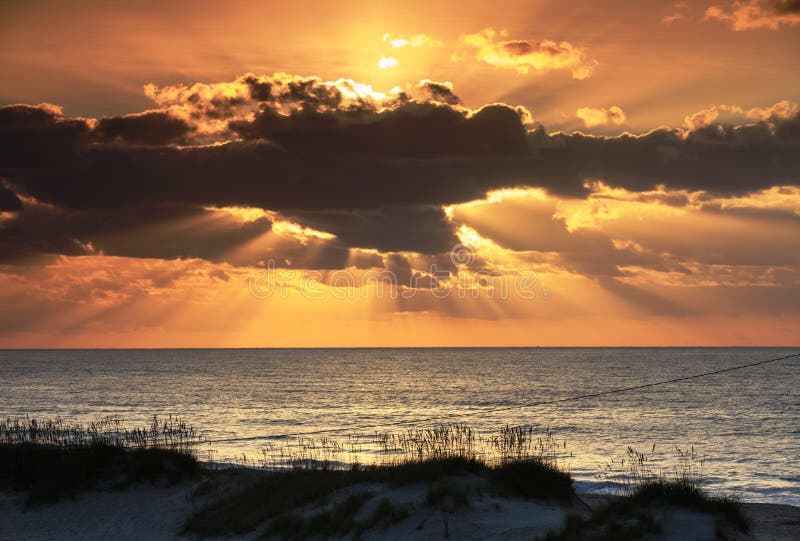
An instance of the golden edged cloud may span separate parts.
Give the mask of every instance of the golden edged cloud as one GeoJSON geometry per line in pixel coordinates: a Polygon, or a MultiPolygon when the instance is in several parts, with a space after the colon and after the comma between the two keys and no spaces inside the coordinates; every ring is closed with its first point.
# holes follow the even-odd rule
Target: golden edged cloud
{"type": "Polygon", "coordinates": [[[459,39],[459,49],[453,57],[457,62],[468,55],[479,61],[493,66],[513,69],[522,74],[526,74],[532,71],[539,73],[561,70],[570,70],[574,79],[585,79],[590,77],[597,62],[588,58],[584,49],[565,41],[558,42],[551,40],[503,40],[507,35],[506,31],[487,28],[477,33],[462,35],[459,39]]]}
{"type": "Polygon", "coordinates": [[[425,34],[418,34],[405,37],[395,36],[387,33],[382,36],[382,42],[388,44],[393,48],[402,48],[409,47],[413,48],[426,47],[438,47],[443,45],[443,41],[434,38],[425,34]]]}
{"type": "Polygon", "coordinates": [[[461,100],[454,92],[454,86],[452,82],[446,81],[441,82],[425,79],[416,84],[415,90],[422,93],[424,97],[430,101],[448,104],[449,105],[457,105],[461,104],[461,100]]]}
{"type": "Polygon", "coordinates": [[[449,215],[457,225],[460,241],[473,247],[481,260],[508,271],[527,257],[557,273],[566,272],[598,280],[606,286],[623,283],[648,285],[753,287],[792,287],[800,285],[796,249],[800,242],[796,229],[797,209],[800,204],[800,191],[793,187],[775,188],[740,197],[718,197],[710,193],[660,188],[646,192],[633,192],[595,182],[588,197],[582,201],[523,191],[510,192],[503,197],[452,206],[449,215]]]}
{"type": "Polygon", "coordinates": [[[748,109],[735,105],[716,104],[687,116],[684,119],[684,125],[691,130],[699,129],[713,124],[720,121],[725,121],[729,122],[745,120],[756,122],[772,122],[789,119],[797,115],[800,108],[796,103],[786,100],[782,100],[769,107],[755,107],[748,109]]]}
{"type": "MultiPolygon", "coordinates": [[[[230,82],[182,84],[159,87],[153,84],[144,85],[145,95],[161,108],[161,112],[183,121],[192,127],[195,143],[208,143],[232,138],[229,128],[231,122],[251,120],[258,111],[266,106],[282,114],[290,114],[300,110],[321,112],[339,109],[379,110],[398,99],[397,94],[378,92],[370,85],[343,78],[333,81],[326,81],[318,77],[293,75],[280,72],[271,75],[259,75],[247,73],[230,82]]],[[[379,67],[386,68],[396,66],[397,62],[393,57],[380,59],[379,67]]]]}
{"type": "Polygon", "coordinates": [[[730,24],[731,28],[736,31],[765,28],[772,30],[778,30],[783,25],[790,26],[800,24],[800,3],[796,0],[779,0],[767,3],[759,0],[752,0],[748,1],[734,1],[729,6],[723,7],[714,4],[705,10],[705,20],[718,20],[730,24]]]}
{"type": "Polygon", "coordinates": [[[592,128],[602,126],[621,126],[627,121],[627,117],[624,111],[619,106],[612,106],[608,108],[593,108],[585,107],[579,108],[576,112],[576,116],[583,121],[586,128],[592,128]]]}

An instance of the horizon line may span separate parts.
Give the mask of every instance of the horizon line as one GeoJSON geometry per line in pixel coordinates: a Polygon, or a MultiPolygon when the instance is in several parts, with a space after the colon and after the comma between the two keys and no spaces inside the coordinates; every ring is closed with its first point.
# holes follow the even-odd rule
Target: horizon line
{"type": "Polygon", "coordinates": [[[529,346],[482,346],[477,346],[227,346],[195,347],[191,346],[161,347],[0,347],[0,351],[148,351],[171,350],[319,350],[392,349],[554,349],[800,349],[800,345],[634,345],[587,345],[571,346],[567,345],[529,346]]]}

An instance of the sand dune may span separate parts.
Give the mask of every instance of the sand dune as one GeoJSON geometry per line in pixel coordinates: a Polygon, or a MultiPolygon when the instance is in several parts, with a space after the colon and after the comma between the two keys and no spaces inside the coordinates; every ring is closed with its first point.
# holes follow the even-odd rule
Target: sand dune
{"type": "MultiPolygon", "coordinates": [[[[76,499],[25,509],[23,494],[6,490],[0,492],[0,541],[60,539],[91,540],[154,540],[193,539],[180,533],[183,524],[197,502],[190,496],[192,484],[170,486],[138,485],[123,491],[91,491],[80,494],[76,499]]],[[[361,514],[368,514],[380,499],[387,498],[400,505],[408,505],[411,511],[406,518],[392,525],[366,532],[362,539],[432,540],[445,539],[485,540],[530,540],[560,526],[569,511],[582,511],[577,507],[571,510],[559,504],[488,496],[476,499],[469,506],[447,512],[424,504],[426,487],[421,484],[392,489],[377,486],[369,487],[376,495],[362,507],[361,514]]],[[[784,505],[746,503],[744,507],[753,524],[751,535],[739,538],[769,541],[796,541],[800,535],[800,508],[784,505]]],[[[715,540],[714,517],[683,509],[666,507],[653,510],[653,514],[662,523],[663,531],[654,540],[715,540]]],[[[601,504],[605,496],[586,494],[582,498],[592,506],[601,504]]],[[[256,539],[258,531],[234,539],[256,539]]]]}

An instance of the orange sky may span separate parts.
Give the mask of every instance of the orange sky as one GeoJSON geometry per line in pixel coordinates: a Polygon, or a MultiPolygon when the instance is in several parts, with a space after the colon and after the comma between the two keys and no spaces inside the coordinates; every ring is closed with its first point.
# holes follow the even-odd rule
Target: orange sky
{"type": "Polygon", "coordinates": [[[100,1],[54,2],[43,0],[0,4],[0,311],[0,347],[219,347],[623,345],[800,345],[800,33],[800,7],[768,1],[608,2],[452,2],[136,2],[129,5],[100,1]]]}

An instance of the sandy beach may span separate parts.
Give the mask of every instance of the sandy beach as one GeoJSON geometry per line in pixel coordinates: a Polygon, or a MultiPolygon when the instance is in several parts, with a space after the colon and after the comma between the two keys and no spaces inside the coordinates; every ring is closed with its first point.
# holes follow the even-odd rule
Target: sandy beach
{"type": "MultiPolygon", "coordinates": [[[[24,493],[7,490],[0,491],[0,539],[4,541],[61,539],[88,540],[148,540],[201,539],[180,533],[186,521],[203,499],[193,495],[198,482],[166,486],[140,484],[121,491],[90,491],[79,494],[76,498],[49,505],[26,507],[24,493]]],[[[350,487],[336,494],[333,500],[342,499],[355,490],[368,491],[374,495],[365,502],[358,515],[367,517],[383,498],[409,509],[408,516],[394,523],[364,532],[361,538],[367,540],[427,540],[450,539],[479,540],[530,540],[560,527],[569,513],[589,514],[585,506],[577,502],[570,506],[552,502],[509,498],[487,495],[474,499],[469,505],[454,509],[432,507],[425,504],[426,486],[420,483],[397,488],[378,485],[350,487]]],[[[800,508],[786,505],[755,503],[744,503],[743,508],[751,523],[751,533],[727,532],[727,539],[750,539],[764,541],[796,541],[800,532],[800,508]]],[[[716,540],[715,517],[682,508],[663,506],[651,510],[662,526],[662,532],[647,538],[655,540],[716,540]]],[[[605,502],[609,497],[598,494],[581,494],[580,499],[593,508],[605,502]]],[[[255,531],[227,539],[261,539],[262,532],[255,531]]],[[[321,508],[303,508],[302,513],[318,512],[321,508]]],[[[351,539],[350,534],[336,538],[351,539]]]]}

